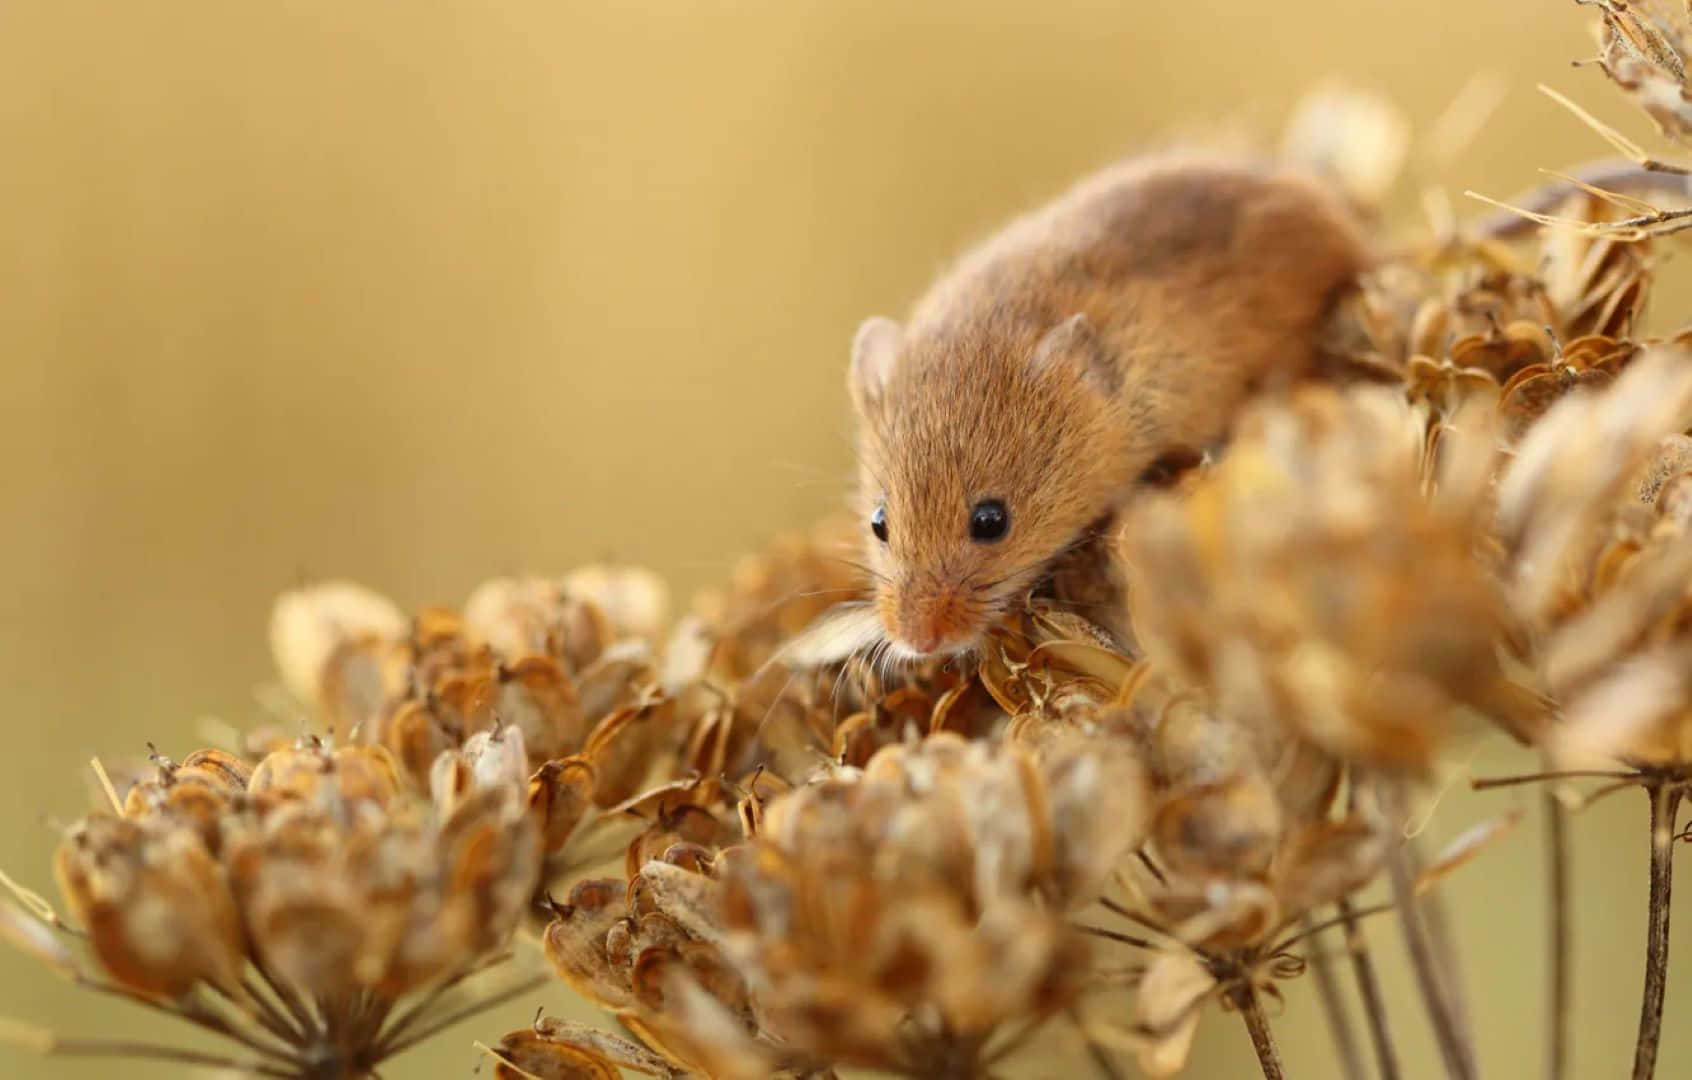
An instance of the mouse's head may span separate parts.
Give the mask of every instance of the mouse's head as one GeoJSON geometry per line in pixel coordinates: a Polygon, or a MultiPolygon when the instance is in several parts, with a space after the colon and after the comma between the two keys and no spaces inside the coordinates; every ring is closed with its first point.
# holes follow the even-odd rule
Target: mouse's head
{"type": "Polygon", "coordinates": [[[968,651],[1004,611],[1033,585],[1051,560],[1105,514],[1136,471],[1123,435],[1130,425],[1119,400],[1119,374],[1083,315],[1051,324],[1025,320],[961,331],[956,327],[909,331],[883,317],[864,322],[854,340],[848,383],[859,420],[859,504],[869,568],[875,576],[875,612],[894,653],[908,657],[968,651]]]}

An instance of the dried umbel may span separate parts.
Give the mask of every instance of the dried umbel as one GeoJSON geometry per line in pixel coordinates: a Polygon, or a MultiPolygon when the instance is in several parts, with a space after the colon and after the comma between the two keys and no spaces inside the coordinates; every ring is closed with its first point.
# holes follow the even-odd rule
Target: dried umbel
{"type": "Polygon", "coordinates": [[[1119,931],[1097,931],[1154,951],[1135,981],[1135,1024],[1139,1064],[1151,1076],[1171,1075],[1183,1068],[1203,1007],[1212,1001],[1252,1011],[1261,996],[1280,997],[1276,981],[1303,974],[1311,944],[1305,925],[1326,906],[1349,898],[1369,883],[1384,865],[1389,839],[1376,824],[1358,817],[1289,819],[1258,776],[1243,775],[1217,785],[1168,797],[1158,813],[1156,837],[1140,861],[1128,864],[1113,912],[1131,917],[1119,931]],[[1237,869],[1225,866],[1217,857],[1235,843],[1249,860],[1237,869]]]}
{"type": "Polygon", "coordinates": [[[916,746],[884,748],[866,766],[797,790],[769,807],[750,846],[725,854],[712,869],[724,888],[725,947],[744,973],[762,1025],[780,1039],[829,1060],[897,1071],[912,1076],[969,1076],[995,1052],[992,1037],[1012,1019],[1049,1016],[1082,991],[1086,949],[1060,913],[1090,903],[1110,869],[1139,839],[1142,791],[1139,766],[1121,745],[1077,737],[1055,738],[1035,751],[975,744],[941,733],[916,746]]]}
{"type": "Polygon", "coordinates": [[[1274,983],[1304,971],[1299,924],[1325,906],[1347,898],[1368,883],[1383,863],[1388,836],[1358,814],[1333,816],[1342,776],[1338,762],[1283,730],[1235,721],[1154,674],[1140,674],[1121,704],[1098,712],[1097,724],[1145,764],[1150,799],[1149,829],[1134,858],[1116,863],[1098,911],[1077,924],[1107,951],[1129,946],[1129,966],[1120,968],[1136,991],[1136,1018],[1132,1033],[1143,1071],[1166,1076],[1183,1066],[1203,1006],[1213,1000],[1254,1008],[1257,996],[1278,994],[1274,983]]]}
{"type": "Polygon", "coordinates": [[[709,1076],[807,1075],[829,1063],[865,1065],[917,1076],[972,1076],[999,1047],[993,1036],[1012,1019],[1050,1016],[1083,990],[1085,942],[1060,916],[1095,897],[1111,867],[1138,841],[1142,791],[1138,766],[1122,745],[1058,733],[1035,749],[972,743],[939,733],[915,745],[882,749],[862,770],[847,768],[796,789],[757,780],[741,806],[747,841],[697,804],[670,805],[630,848],[627,882],[599,879],[578,884],[546,933],[547,954],[569,983],[610,1010],[676,1067],[709,1076]]]}
{"type": "Polygon", "coordinates": [[[1655,123],[1659,131],[1673,141],[1692,137],[1692,89],[1688,86],[1687,57],[1692,51],[1692,17],[1683,4],[1656,0],[1598,0],[1599,18],[1595,28],[1600,52],[1597,64],[1655,123]]]}
{"type": "Polygon", "coordinates": [[[1564,706],[1564,721],[1555,728],[1555,743],[1564,753],[1599,754],[1642,767],[1692,769],[1692,688],[1685,679],[1692,621],[1692,499],[1692,445],[1682,432],[1692,420],[1692,352],[1663,347],[1642,359],[1605,390],[1562,400],[1525,438],[1500,482],[1498,528],[1510,568],[1508,595],[1528,633],[1527,652],[1547,688],[1564,706]]]}
{"type": "Polygon", "coordinates": [[[638,569],[589,566],[558,578],[493,579],[474,590],[461,613],[429,608],[407,622],[375,594],[346,585],[313,586],[288,593],[278,601],[272,625],[273,650],[288,687],[314,711],[305,723],[346,744],[384,749],[398,767],[400,783],[417,793],[439,787],[443,762],[476,755],[502,731],[516,731],[526,759],[512,765],[527,781],[531,808],[554,864],[569,865],[601,827],[612,823],[630,799],[692,767],[710,767],[684,758],[692,716],[678,715],[678,702],[668,691],[696,677],[701,658],[689,656],[687,633],[677,633],[678,648],[667,650],[660,637],[668,622],[668,591],[653,574],[638,569]]]}
{"type": "Polygon", "coordinates": [[[252,768],[221,751],[198,751],[179,764],[158,758],[156,779],[131,787],[121,806],[94,813],[69,828],[54,863],[70,919],[62,922],[40,898],[18,891],[32,913],[9,910],[10,935],[75,980],[186,1019],[238,1045],[230,1056],[150,1046],[45,1038],[44,1049],[67,1053],[123,1052],[229,1067],[258,1075],[333,1080],[370,1076],[382,1061],[429,1035],[456,1011],[453,988],[502,958],[535,885],[541,862],[541,830],[526,804],[521,737],[511,731],[455,778],[445,777],[433,802],[410,793],[388,753],[373,747],[332,748],[310,740],[269,755],[252,768]],[[72,929],[87,945],[86,961],[48,931],[72,929]]]}
{"type": "MultiPolygon", "coordinates": [[[[1547,230],[1538,236],[1538,251],[1526,256],[1511,250],[1451,239],[1415,258],[1389,264],[1366,280],[1361,304],[1366,340],[1357,359],[1393,372],[1403,383],[1412,402],[1426,402],[1433,422],[1452,416],[1463,406],[1481,402],[1497,408],[1507,437],[1517,437],[1562,395],[1577,387],[1603,385],[1642,347],[1635,339],[1654,267],[1650,245],[1573,230],[1547,230]]],[[[1560,210],[1569,221],[1593,223],[1611,220],[1615,210],[1595,197],[1579,193],[1560,210]]]]}
{"type": "MultiPolygon", "coordinates": [[[[627,1059],[631,1049],[679,1074],[747,1078],[818,1073],[799,1050],[779,1044],[757,1026],[745,984],[721,951],[719,895],[711,869],[726,849],[742,840],[741,825],[698,800],[713,800],[715,788],[698,784],[655,793],[645,801],[651,822],[626,847],[624,878],[590,878],[576,882],[564,902],[550,901],[553,917],[543,936],[545,951],[559,975],[583,996],[607,1009],[644,1042],[645,1050],[590,1029],[575,1028],[562,1037],[556,1022],[539,1023],[533,1032],[513,1032],[502,1041],[500,1057],[515,1048],[537,1060],[607,1053],[627,1059]]],[[[786,786],[762,772],[747,787],[745,820],[757,820],[759,806],[786,786]]]]}
{"type": "Polygon", "coordinates": [[[1294,732],[1338,757],[1382,768],[1424,772],[1459,705],[1491,710],[1521,734],[1537,719],[1502,673],[1494,647],[1506,623],[1497,585],[1479,559],[1474,505],[1482,495],[1472,476],[1451,464],[1451,481],[1437,500],[1423,495],[1426,478],[1423,423],[1395,392],[1368,387],[1341,392],[1322,387],[1252,409],[1224,459],[1195,483],[1187,497],[1149,497],[1129,518],[1122,533],[1136,627],[1152,661],[1206,692],[1219,711],[1248,726],[1294,732]]]}
{"type": "Polygon", "coordinates": [[[661,639],[668,617],[667,589],[649,572],[631,568],[584,567],[559,579],[494,579],[473,590],[461,613],[428,608],[408,621],[378,595],[346,584],[311,585],[280,597],[272,619],[272,649],[287,688],[312,710],[306,723],[341,740],[385,746],[420,785],[439,754],[500,725],[520,727],[533,765],[582,753],[590,743],[605,741],[604,727],[623,728],[627,721],[606,722],[618,710],[638,708],[658,679],[661,639]]]}

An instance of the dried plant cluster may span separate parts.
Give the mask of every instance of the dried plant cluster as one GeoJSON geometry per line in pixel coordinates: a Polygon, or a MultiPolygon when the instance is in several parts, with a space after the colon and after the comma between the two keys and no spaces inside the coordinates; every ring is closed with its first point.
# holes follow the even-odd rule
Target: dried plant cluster
{"type": "MultiPolygon", "coordinates": [[[[71,919],[62,921],[41,898],[17,889],[23,909],[5,908],[7,935],[77,983],[176,1015],[236,1043],[241,1056],[180,1055],[267,1076],[334,1077],[366,1074],[437,1027],[463,1005],[451,993],[463,980],[504,959],[542,870],[540,822],[525,807],[526,762],[520,733],[507,729],[474,737],[463,750],[441,755],[434,791],[409,788],[386,750],[361,746],[331,748],[314,738],[272,751],[250,764],[221,749],[198,750],[179,763],[155,756],[153,776],[135,783],[108,809],[95,812],[68,828],[53,867],[71,919]]],[[[73,1052],[81,1042],[49,1040],[48,1047],[73,1052]]],[[[124,1051],[155,1056],[165,1050],[135,1045],[124,1051]]]]}
{"type": "MultiPolygon", "coordinates": [[[[1300,1063],[1300,1075],[1403,1076],[1363,928],[1369,915],[1394,909],[1449,1076],[1480,1075],[1436,886],[1515,820],[1483,821],[1431,860],[1403,840],[1412,800],[1456,740],[1495,725],[1553,770],[1490,782],[1594,778],[1651,795],[1651,909],[1636,1079],[1653,1075],[1666,984],[1669,881],[1677,808],[1692,769],[1692,331],[1652,339],[1641,331],[1660,239],[1691,218],[1582,182],[1522,230],[1437,229],[1374,272],[1334,320],[1332,377],[1254,402],[1223,449],[1136,505],[1066,560],[970,658],[912,664],[820,647],[812,629],[835,604],[862,598],[857,522],[831,523],[755,557],[678,619],[663,581],[643,570],[601,567],[483,584],[458,608],[406,613],[351,583],[313,584],[278,600],[270,634],[284,695],[270,724],[211,748],[101,775],[108,804],[67,828],[54,867],[67,916],[19,884],[0,924],[14,943],[75,982],[193,1022],[226,1040],[223,1051],[13,1033],[48,1052],[159,1056],[269,1076],[338,1080],[375,1075],[382,1062],[477,1008],[516,994],[575,992],[606,1011],[603,1029],[546,1017],[482,1046],[501,1078],[830,1077],[847,1068],[915,1077],[1000,1077],[1056,1051],[1084,1055],[1102,1076],[1179,1073],[1207,1007],[1240,1014],[1267,1077],[1283,1075],[1264,1002],[1314,982],[1333,1026],[1338,1064],[1300,1063]],[[1340,938],[1367,1027],[1358,1035],[1330,946],[1340,938]],[[1379,880],[1393,900],[1365,906],[1358,895],[1379,880]],[[503,990],[486,990],[484,972],[510,969],[503,990]]],[[[1667,5],[1597,0],[1601,68],[1679,145],[1690,135],[1687,12],[1667,5]]],[[[1375,101],[1329,94],[1302,113],[1289,145],[1332,166],[1366,202],[1391,186],[1379,163],[1405,159],[1404,124],[1375,101]]],[[[1567,997],[1560,949],[1550,951],[1549,1075],[1564,1069],[1567,997]]],[[[1686,176],[1603,127],[1641,175],[1686,176]]],[[[1554,836],[1566,809],[1547,801],[1554,836]]]]}

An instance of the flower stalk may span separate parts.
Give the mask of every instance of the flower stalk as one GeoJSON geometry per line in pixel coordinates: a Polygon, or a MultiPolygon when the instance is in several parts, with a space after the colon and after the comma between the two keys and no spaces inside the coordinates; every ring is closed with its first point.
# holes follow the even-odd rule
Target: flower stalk
{"type": "Polygon", "coordinates": [[[1337,907],[1343,919],[1347,949],[1369,1027],[1373,1049],[1380,1080],[1399,1080],[1400,1074],[1396,1051],[1379,982],[1361,925],[1350,900],[1341,900],[1337,907]]]}
{"type": "Polygon", "coordinates": [[[1650,799],[1650,845],[1649,898],[1645,970],[1640,1022],[1632,1073],[1633,1080],[1650,1080],[1655,1074],[1661,1031],[1669,958],[1670,904],[1672,880],[1672,850],[1675,837],[1675,821],[1683,791],[1671,781],[1656,780],[1645,787],[1650,799]]]}
{"type": "Polygon", "coordinates": [[[1420,995],[1432,1026],[1447,1075],[1453,1080],[1475,1080],[1476,1072],[1472,1055],[1462,1038],[1463,1027],[1457,1019],[1456,1006],[1443,983],[1434,950],[1418,909],[1413,879],[1406,851],[1402,846],[1395,846],[1387,862],[1395,901],[1398,906],[1407,951],[1420,995]]]}
{"type": "MultiPolygon", "coordinates": [[[[1307,953],[1318,995],[1328,1027],[1332,1036],[1344,1080],[1364,1080],[1365,1074],[1362,1055],[1350,1014],[1347,1009],[1329,954],[1325,951],[1320,940],[1321,931],[1310,932],[1310,946],[1307,953]]],[[[1308,931],[1311,924],[1307,918],[1306,925],[1308,931]]]]}
{"type": "Polygon", "coordinates": [[[1281,1063],[1277,1046],[1260,998],[1249,980],[1241,980],[1229,993],[1230,1001],[1238,1010],[1243,1018],[1265,1080],[1284,1080],[1285,1074],[1281,1063]]]}
{"type": "Polygon", "coordinates": [[[1571,934],[1569,918],[1571,876],[1568,833],[1568,811],[1552,791],[1544,795],[1547,870],[1548,914],[1547,947],[1548,952],[1546,1057],[1544,1069],[1547,1080],[1564,1080],[1569,1052],[1569,1016],[1572,989],[1571,968],[1571,934]]]}

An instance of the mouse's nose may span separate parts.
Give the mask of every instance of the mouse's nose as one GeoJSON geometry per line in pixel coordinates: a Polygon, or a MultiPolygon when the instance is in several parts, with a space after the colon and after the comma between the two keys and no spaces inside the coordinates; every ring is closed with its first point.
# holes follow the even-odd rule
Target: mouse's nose
{"type": "Polygon", "coordinates": [[[906,643],[913,651],[924,654],[930,654],[938,650],[944,642],[944,638],[940,630],[932,624],[927,624],[904,635],[906,643]]]}
{"type": "Polygon", "coordinates": [[[965,644],[974,636],[975,628],[972,607],[964,591],[956,587],[944,587],[926,592],[920,589],[907,590],[898,621],[898,636],[909,649],[920,654],[935,654],[965,644]]]}

